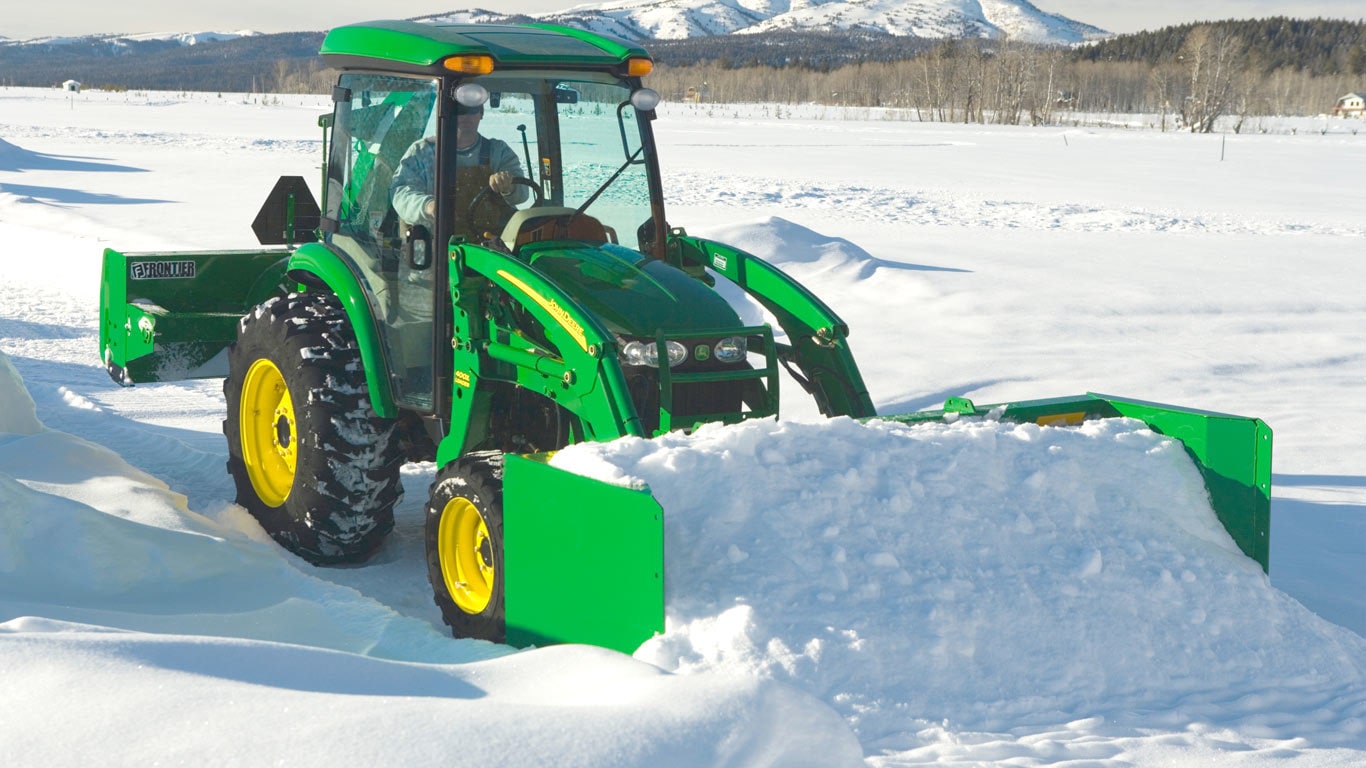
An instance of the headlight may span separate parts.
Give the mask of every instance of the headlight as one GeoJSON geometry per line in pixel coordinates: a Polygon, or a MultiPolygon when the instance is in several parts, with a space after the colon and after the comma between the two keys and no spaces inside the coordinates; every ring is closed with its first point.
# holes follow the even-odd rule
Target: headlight
{"type": "MultiPolygon", "coordinates": [[[[629,366],[644,366],[659,368],[658,344],[651,342],[629,341],[622,346],[620,356],[622,363],[629,366]]],[[[687,348],[679,342],[671,340],[666,343],[669,367],[675,367],[686,361],[688,354],[687,348]]]]}
{"type": "Polygon", "coordinates": [[[669,367],[673,368],[679,365],[686,361],[688,357],[688,350],[682,343],[671,340],[666,343],[669,367]]]}
{"type": "Polygon", "coordinates": [[[488,100],[490,94],[484,86],[476,83],[465,83],[458,86],[454,91],[454,99],[464,107],[478,107],[484,105],[488,100]]]}
{"type": "Polygon", "coordinates": [[[630,341],[623,346],[620,356],[623,363],[632,366],[648,365],[652,367],[658,367],[658,358],[657,349],[654,344],[647,344],[637,341],[630,341]]]}
{"type": "Polygon", "coordinates": [[[630,100],[633,106],[638,110],[644,112],[648,112],[656,108],[661,101],[661,97],[659,93],[649,88],[642,88],[635,91],[631,94],[630,100]]]}
{"type": "Polygon", "coordinates": [[[744,360],[747,355],[747,337],[726,337],[716,344],[713,351],[715,359],[724,363],[736,363],[744,360]]]}

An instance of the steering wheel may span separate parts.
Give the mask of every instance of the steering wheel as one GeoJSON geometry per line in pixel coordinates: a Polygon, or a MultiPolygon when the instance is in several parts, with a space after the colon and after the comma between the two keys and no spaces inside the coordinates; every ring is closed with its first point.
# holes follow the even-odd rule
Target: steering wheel
{"type": "MultiPolygon", "coordinates": [[[[500,225],[504,224],[516,210],[515,206],[508,202],[502,195],[497,193],[490,187],[485,185],[471,200],[466,212],[468,221],[478,221],[476,214],[480,206],[489,206],[493,208],[500,225]]],[[[519,177],[514,177],[510,180],[514,186],[519,185],[530,187],[534,195],[532,207],[545,203],[541,187],[530,179],[519,177]]]]}

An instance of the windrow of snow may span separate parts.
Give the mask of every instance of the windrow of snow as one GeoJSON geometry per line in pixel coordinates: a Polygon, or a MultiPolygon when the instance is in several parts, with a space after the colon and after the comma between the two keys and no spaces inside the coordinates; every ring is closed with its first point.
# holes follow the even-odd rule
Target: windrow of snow
{"type": "Polygon", "coordinates": [[[1320,619],[1271,586],[1259,566],[1238,551],[1209,508],[1201,477],[1181,446],[1130,420],[1103,420],[1068,429],[977,420],[915,426],[837,419],[819,423],[753,422],[681,435],[570,447],[556,455],[555,465],[619,484],[647,484],[665,511],[667,631],[640,648],[636,657],[681,673],[726,670],[790,681],[827,701],[854,725],[865,747],[897,743],[931,723],[965,729],[1007,729],[1100,716],[1121,721],[1132,711],[1179,711],[1194,718],[1253,717],[1266,732],[1329,744],[1366,738],[1366,640],[1320,619]],[[1298,708],[1308,699],[1334,713],[1315,723],[1298,708]],[[1289,692],[1296,710],[1277,714],[1278,701],[1265,691],[1289,692]]]}
{"type": "Polygon", "coordinates": [[[449,761],[455,754],[473,764],[516,766],[856,766],[863,752],[845,721],[814,698],[780,682],[736,674],[675,675],[602,648],[565,646],[522,652],[480,641],[456,640],[343,586],[319,578],[268,540],[241,510],[231,506],[212,519],[188,510],[184,498],[103,447],[41,426],[31,398],[8,358],[0,352],[0,681],[0,763],[8,765],[412,765],[449,761]],[[226,743],[224,733],[252,735],[226,743]]]}
{"type": "Polygon", "coordinates": [[[7,433],[22,435],[36,434],[44,428],[37,416],[35,403],[24,385],[21,377],[7,356],[0,351],[0,434],[7,433]]]}

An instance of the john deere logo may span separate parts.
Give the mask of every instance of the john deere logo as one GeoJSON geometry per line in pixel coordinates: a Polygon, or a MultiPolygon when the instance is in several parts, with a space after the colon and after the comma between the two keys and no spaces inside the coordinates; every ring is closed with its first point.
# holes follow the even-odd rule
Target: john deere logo
{"type": "Polygon", "coordinates": [[[694,350],[694,358],[699,362],[707,360],[710,356],[710,347],[705,344],[698,344],[694,350]]]}

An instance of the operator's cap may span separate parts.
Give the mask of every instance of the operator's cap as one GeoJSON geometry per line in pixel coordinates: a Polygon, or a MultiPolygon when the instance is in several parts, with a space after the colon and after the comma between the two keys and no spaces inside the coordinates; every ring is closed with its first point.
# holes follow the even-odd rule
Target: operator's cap
{"type": "Polygon", "coordinates": [[[456,116],[475,114],[483,114],[484,110],[483,105],[474,106],[472,107],[461,104],[457,102],[456,107],[456,116]]]}

